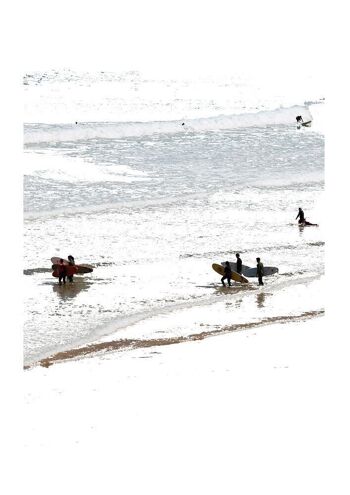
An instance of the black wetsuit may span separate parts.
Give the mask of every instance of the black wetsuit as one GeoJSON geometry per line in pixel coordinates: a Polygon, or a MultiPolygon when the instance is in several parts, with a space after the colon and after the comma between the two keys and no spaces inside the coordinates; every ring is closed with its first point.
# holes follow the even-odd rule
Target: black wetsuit
{"type": "Polygon", "coordinates": [[[228,281],[228,285],[231,286],[231,280],[232,272],[230,266],[226,265],[225,264],[224,270],[224,274],[222,278],[221,277],[221,281],[224,287],[225,285],[224,280],[227,279],[228,281]]]}
{"type": "Polygon", "coordinates": [[[237,258],[237,264],[236,262],[237,268],[237,273],[241,274],[242,272],[242,260],[239,258],[237,258]]]}
{"type": "Polygon", "coordinates": [[[257,265],[257,275],[259,283],[259,285],[264,285],[262,278],[264,274],[263,264],[260,262],[258,262],[257,265]]]}
{"type": "MultiPolygon", "coordinates": [[[[74,257],[72,256],[68,256],[69,264],[70,266],[74,266],[75,264],[74,257]]],[[[73,282],[73,275],[67,275],[67,277],[69,281],[69,282],[73,282]]]]}
{"type": "Polygon", "coordinates": [[[297,220],[299,216],[299,220],[298,223],[303,223],[305,222],[305,218],[304,213],[302,209],[300,209],[296,218],[297,220]]]}
{"type": "Polygon", "coordinates": [[[66,283],[66,279],[67,273],[66,267],[62,264],[59,264],[58,270],[59,278],[59,284],[61,285],[63,280],[64,285],[66,283]]]}

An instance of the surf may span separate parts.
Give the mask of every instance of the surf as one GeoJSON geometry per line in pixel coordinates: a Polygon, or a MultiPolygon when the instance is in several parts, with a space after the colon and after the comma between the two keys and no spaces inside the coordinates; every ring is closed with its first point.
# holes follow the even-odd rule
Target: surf
{"type": "Polygon", "coordinates": [[[172,135],[190,132],[203,132],[218,131],[251,127],[260,127],[276,125],[285,125],[294,124],[295,116],[299,113],[311,120],[312,116],[308,107],[296,105],[288,108],[279,108],[269,111],[259,111],[252,113],[243,113],[226,115],[222,114],[215,116],[185,120],[154,121],[142,122],[88,122],[65,124],[24,124],[24,145],[31,145],[41,143],[46,143],[100,139],[120,139],[140,137],[157,134],[161,135],[168,134],[172,135]]]}

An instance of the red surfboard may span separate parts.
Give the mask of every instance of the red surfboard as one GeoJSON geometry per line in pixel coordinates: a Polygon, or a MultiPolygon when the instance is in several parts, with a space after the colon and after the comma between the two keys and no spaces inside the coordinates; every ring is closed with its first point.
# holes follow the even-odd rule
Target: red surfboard
{"type": "MultiPolygon", "coordinates": [[[[86,264],[82,264],[70,265],[68,260],[63,259],[63,264],[66,266],[75,266],[77,269],[77,274],[81,274],[90,273],[93,271],[93,266],[86,264]]],[[[54,271],[57,270],[58,265],[61,258],[57,257],[52,257],[51,260],[52,264],[52,268],[54,271]]]]}
{"type": "MultiPolygon", "coordinates": [[[[64,265],[66,269],[66,275],[68,276],[72,276],[78,273],[78,269],[77,266],[73,265],[65,265],[64,263],[64,265]]],[[[58,265],[55,265],[55,268],[52,274],[52,276],[57,277],[59,277],[59,274],[58,265]]]]}

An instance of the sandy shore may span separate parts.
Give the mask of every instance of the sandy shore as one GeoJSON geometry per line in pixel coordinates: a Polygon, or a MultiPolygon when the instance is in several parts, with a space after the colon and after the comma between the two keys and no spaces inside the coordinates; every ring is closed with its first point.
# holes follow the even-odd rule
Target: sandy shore
{"type": "Polygon", "coordinates": [[[40,366],[24,372],[25,402],[25,423],[24,427],[26,493],[110,493],[191,494],[195,493],[282,494],[340,493],[325,469],[331,459],[328,450],[331,439],[325,426],[330,410],[330,370],[324,365],[330,342],[330,332],[326,317],[315,317],[296,322],[270,324],[176,345],[142,347],[58,363],[47,368],[40,366]]]}

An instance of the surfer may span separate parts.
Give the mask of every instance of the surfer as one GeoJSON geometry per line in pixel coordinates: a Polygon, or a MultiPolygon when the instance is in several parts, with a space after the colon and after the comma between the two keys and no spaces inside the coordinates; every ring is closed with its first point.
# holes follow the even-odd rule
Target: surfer
{"type": "Polygon", "coordinates": [[[318,224],[315,224],[310,222],[305,219],[305,216],[303,211],[300,207],[299,210],[297,217],[296,218],[297,220],[299,216],[298,224],[299,222],[299,226],[318,226],[318,224]]]}
{"type": "Polygon", "coordinates": [[[297,220],[299,216],[298,224],[303,224],[305,221],[305,216],[303,211],[302,208],[299,207],[299,209],[298,214],[296,218],[297,220]]]}
{"type": "Polygon", "coordinates": [[[242,261],[240,257],[240,254],[238,253],[236,253],[236,258],[237,260],[236,265],[236,269],[237,273],[242,274],[242,261]]]}
{"type": "Polygon", "coordinates": [[[67,271],[65,266],[64,264],[64,260],[62,259],[60,259],[58,267],[58,271],[59,285],[62,285],[62,280],[64,285],[66,282],[67,271]]]}
{"type": "Polygon", "coordinates": [[[302,116],[298,115],[297,117],[296,115],[296,120],[298,124],[302,123],[303,121],[303,120],[302,116]]]}
{"type": "Polygon", "coordinates": [[[260,257],[258,257],[256,258],[257,264],[257,275],[259,283],[259,285],[264,285],[262,278],[264,274],[264,269],[263,264],[260,260],[260,257]]]}
{"type": "Polygon", "coordinates": [[[224,287],[225,285],[224,280],[227,279],[229,287],[230,285],[231,287],[231,281],[232,273],[230,265],[228,261],[225,262],[224,270],[224,274],[222,278],[221,277],[221,281],[223,285],[224,287]]]}
{"type": "MultiPolygon", "coordinates": [[[[75,261],[73,256],[71,255],[69,255],[68,258],[69,264],[70,266],[74,266],[75,265],[75,261]]],[[[72,283],[73,281],[73,275],[67,275],[68,280],[72,283]]]]}

